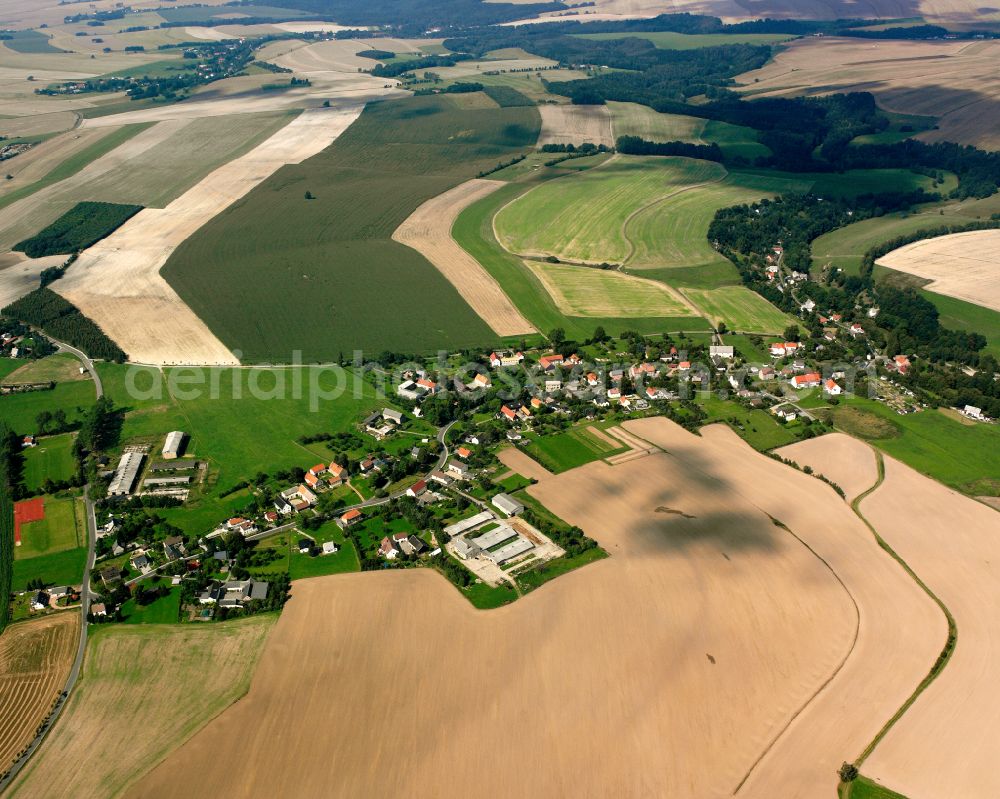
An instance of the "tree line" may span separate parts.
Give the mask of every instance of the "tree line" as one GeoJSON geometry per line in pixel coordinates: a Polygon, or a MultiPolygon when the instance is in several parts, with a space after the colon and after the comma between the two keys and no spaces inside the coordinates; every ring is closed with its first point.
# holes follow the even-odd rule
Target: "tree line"
{"type": "Polygon", "coordinates": [[[46,288],[39,288],[4,308],[0,312],[4,315],[39,328],[54,339],[65,342],[85,352],[91,357],[121,363],[128,357],[94,322],[85,316],[73,305],[59,295],[46,288]]]}

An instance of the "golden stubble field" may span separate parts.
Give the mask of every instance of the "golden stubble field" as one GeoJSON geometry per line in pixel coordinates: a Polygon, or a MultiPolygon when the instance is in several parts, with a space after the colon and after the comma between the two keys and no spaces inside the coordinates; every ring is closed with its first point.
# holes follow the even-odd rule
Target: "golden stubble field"
{"type": "Polygon", "coordinates": [[[868,531],[829,487],[751,450],[727,429],[710,428],[700,439],[660,418],[626,424],[628,434],[654,440],[668,450],[612,466],[600,462],[541,480],[530,493],[599,540],[612,557],[571,573],[501,610],[475,612],[440,576],[424,570],[346,575],[300,582],[272,635],[246,698],[222,714],[131,789],[129,796],[213,797],[225,792],[236,795],[580,796],[653,795],[678,797],[817,796],[835,790],[837,766],[860,750],[928,669],[942,643],[945,625],[936,608],[877,546],[868,531]],[[793,532],[774,523],[768,514],[779,517],[793,532]]]}
{"type": "Polygon", "coordinates": [[[1000,312],[1000,230],[984,230],[949,235],[918,241],[895,250],[882,257],[877,264],[931,281],[922,288],[996,310],[1000,312]]]}
{"type": "Polygon", "coordinates": [[[614,146],[610,113],[606,105],[593,106],[579,105],[556,105],[546,104],[538,107],[542,120],[542,126],[537,143],[539,147],[546,144],[579,144],[589,142],[598,145],[614,146]]]}
{"type": "Polygon", "coordinates": [[[880,106],[890,111],[939,117],[938,127],[916,136],[924,141],[953,141],[993,149],[1000,148],[1000,86],[996,79],[996,65],[1000,56],[1000,41],[880,41],[827,37],[809,37],[788,43],[762,68],[736,78],[752,96],[806,95],[854,91],[872,91],[880,106]]]}
{"type": "Polygon", "coordinates": [[[14,784],[11,795],[24,799],[60,796],[115,797],[216,714],[239,698],[246,690],[267,636],[275,623],[275,616],[268,614],[218,625],[117,625],[92,632],[80,681],[61,717],[41,749],[14,784]]]}
{"type": "Polygon", "coordinates": [[[0,637],[0,772],[6,771],[21,751],[33,738],[38,727],[51,709],[69,674],[77,648],[80,628],[80,615],[78,611],[66,611],[45,618],[17,623],[8,627],[0,637]]]}

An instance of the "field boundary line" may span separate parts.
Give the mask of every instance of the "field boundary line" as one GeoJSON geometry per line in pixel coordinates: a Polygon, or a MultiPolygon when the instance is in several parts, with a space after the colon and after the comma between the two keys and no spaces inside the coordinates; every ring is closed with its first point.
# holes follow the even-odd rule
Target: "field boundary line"
{"type": "Polygon", "coordinates": [[[831,683],[843,669],[855,651],[860,633],[860,610],[853,595],[841,578],[825,558],[820,555],[797,534],[786,525],[759,506],[758,510],[768,516],[774,525],[782,529],[793,537],[819,561],[827,569],[844,591],[853,606],[855,615],[854,635],[850,645],[840,661],[829,675],[789,718],[756,759],[734,789],[732,795],[737,795],[756,768],[795,721],[831,683]]]}
{"type": "MultiPolygon", "coordinates": [[[[551,179],[542,181],[508,201],[494,213],[490,221],[494,237],[503,250],[518,258],[531,258],[534,256],[517,253],[510,249],[500,236],[496,226],[496,219],[506,208],[544,186],[559,180],[564,180],[580,173],[570,172],[565,175],[561,175],[551,179]]],[[[600,169],[616,161],[620,156],[615,152],[610,158],[587,171],[600,169]]],[[[537,260],[547,256],[543,252],[533,257],[537,260]]]]}
{"type": "Polygon", "coordinates": [[[869,444],[875,455],[878,474],[875,484],[857,496],[850,504],[852,510],[871,532],[877,543],[911,578],[940,609],[947,620],[948,633],[944,646],[927,674],[903,704],[883,726],[869,744],[853,762],[859,768],[882,740],[919,697],[944,670],[956,650],[958,641],[958,631],[955,619],[949,608],[943,602],[878,532],[860,510],[861,502],[876,491],[884,483],[885,467],[882,451],[869,444]]]}
{"type": "Polygon", "coordinates": [[[653,207],[688,191],[723,182],[730,174],[721,163],[720,165],[725,173],[717,179],[704,181],[679,188],[666,195],[653,200],[629,214],[622,224],[621,233],[629,248],[629,252],[619,266],[619,270],[628,264],[635,254],[636,246],[634,242],[628,235],[628,227],[634,220],[636,216],[653,207]]]}

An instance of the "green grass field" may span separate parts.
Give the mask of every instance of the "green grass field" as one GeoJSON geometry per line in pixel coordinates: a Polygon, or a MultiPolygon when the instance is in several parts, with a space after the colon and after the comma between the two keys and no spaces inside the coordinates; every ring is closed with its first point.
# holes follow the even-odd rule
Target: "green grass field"
{"type": "Polygon", "coordinates": [[[626,224],[625,234],[634,248],[625,265],[629,269],[637,270],[688,267],[708,267],[729,262],[713,249],[707,238],[709,225],[719,209],[799,190],[808,185],[800,181],[754,173],[732,172],[721,180],[678,193],[663,200],[649,205],[634,215],[626,224]]]}
{"type": "Polygon", "coordinates": [[[77,584],[81,581],[87,553],[86,547],[80,547],[26,559],[15,559],[13,566],[12,591],[25,591],[28,583],[36,579],[42,580],[46,585],[77,584]]]}
{"type": "Polygon", "coordinates": [[[884,787],[862,776],[860,776],[850,784],[850,789],[840,795],[846,799],[906,799],[906,797],[899,793],[884,787]]]}
{"type": "Polygon", "coordinates": [[[623,445],[616,447],[593,436],[583,427],[574,427],[566,431],[552,435],[530,437],[529,444],[524,448],[527,453],[548,469],[556,473],[567,471],[590,462],[624,452],[629,448],[623,445]]]}
{"type": "Polygon", "coordinates": [[[724,286],[709,290],[689,288],[683,289],[683,293],[711,320],[724,322],[730,330],[747,333],[779,333],[796,320],[778,309],[758,294],[743,286],[724,286]]]}
{"type": "Polygon", "coordinates": [[[44,54],[61,53],[65,51],[51,45],[50,38],[46,33],[36,30],[20,30],[6,32],[3,37],[3,45],[16,52],[24,54],[44,54]]]}
{"type": "Polygon", "coordinates": [[[637,136],[646,140],[655,142],[676,141],[699,143],[703,141],[701,134],[705,127],[706,120],[696,117],[678,114],[660,113],[649,107],[635,103],[608,101],[607,106],[611,115],[613,136],[617,139],[622,136],[637,136]]]}
{"type": "Polygon", "coordinates": [[[536,108],[459,109],[445,97],[418,97],[369,104],[360,118],[326,150],[301,164],[286,166],[187,239],[163,268],[163,275],[226,344],[242,351],[245,362],[286,361],[299,349],[307,362],[335,360],[358,347],[374,354],[387,349],[409,353],[492,343],[496,338],[451,285],[431,264],[415,251],[390,239],[393,232],[418,205],[481,171],[532,147],[541,124],[536,108]]]}
{"type": "Polygon", "coordinates": [[[167,595],[158,598],[147,605],[140,605],[133,599],[126,601],[121,608],[122,615],[126,624],[172,624],[180,621],[180,587],[172,587],[167,595]]]}
{"type": "Polygon", "coordinates": [[[511,252],[544,256],[551,255],[569,261],[624,263],[632,256],[633,247],[626,231],[630,218],[652,204],[693,185],[723,179],[726,171],[717,163],[681,158],[618,156],[599,167],[540,185],[503,209],[495,217],[495,227],[499,241],[511,252]]]}
{"type": "Polygon", "coordinates": [[[539,330],[548,331],[558,327],[563,328],[569,338],[580,340],[590,337],[597,325],[603,325],[609,334],[616,335],[625,330],[635,330],[645,334],[659,333],[665,330],[708,330],[708,322],[698,317],[685,317],[680,320],[649,318],[610,318],[600,319],[565,316],[557,307],[542,284],[521,259],[509,253],[500,246],[493,233],[492,220],[499,209],[529,188],[526,184],[511,183],[470,206],[460,214],[452,229],[453,238],[470,254],[499,282],[516,306],[539,330]]]}
{"type": "Polygon", "coordinates": [[[76,471],[76,461],[73,454],[74,432],[38,439],[38,445],[24,451],[24,484],[29,491],[38,492],[46,478],[58,481],[69,479],[76,471]]]}
{"type": "Polygon", "coordinates": [[[605,318],[618,316],[631,317],[645,316],[680,317],[691,313],[682,299],[658,282],[629,276],[617,271],[589,267],[547,263],[542,261],[525,261],[526,265],[534,272],[562,312],[572,316],[605,318]]]}
{"type": "Polygon", "coordinates": [[[987,340],[987,346],[984,351],[1000,359],[1000,312],[930,291],[922,290],[922,294],[935,305],[939,312],[939,320],[942,326],[951,329],[965,330],[982,334],[987,340]]]}
{"type": "Polygon", "coordinates": [[[749,410],[735,403],[720,399],[713,395],[699,395],[695,400],[705,410],[707,417],[705,424],[720,422],[728,423],[736,433],[757,450],[766,451],[792,443],[799,439],[795,427],[790,427],[780,422],[766,411],[758,409],[749,410]]]}
{"type": "Polygon", "coordinates": [[[86,532],[82,527],[83,519],[81,510],[76,507],[76,500],[46,498],[44,502],[45,508],[45,518],[39,521],[28,523],[21,526],[22,545],[15,547],[14,555],[16,560],[26,560],[81,547],[86,543],[86,532]]]}
{"type": "Polygon", "coordinates": [[[22,435],[35,433],[36,424],[35,420],[38,414],[43,411],[53,412],[60,409],[64,410],[70,421],[80,418],[77,408],[88,408],[95,403],[95,392],[93,383],[88,380],[59,383],[51,390],[37,391],[0,396],[0,414],[16,432],[22,435]]]}
{"type": "Polygon", "coordinates": [[[127,411],[122,434],[123,442],[145,442],[158,449],[167,431],[184,430],[190,437],[186,452],[209,464],[207,483],[183,509],[162,509],[158,513],[188,532],[205,532],[248,500],[245,492],[219,498],[219,492],[261,471],[275,472],[297,466],[307,468],[319,459],[315,451],[298,443],[298,437],[319,432],[335,432],[349,429],[371,409],[383,406],[370,383],[356,379],[353,372],[319,368],[246,370],[189,368],[167,369],[163,383],[155,382],[159,370],[101,363],[100,372],[107,396],[127,411]],[[316,385],[316,404],[311,402],[311,385],[316,385]],[[213,379],[219,387],[213,399],[211,388],[213,379]],[[187,391],[200,391],[201,395],[188,398],[187,391]],[[294,397],[296,381],[300,384],[299,397],[294,397]],[[280,390],[278,380],[284,380],[284,388],[280,390]],[[334,398],[339,386],[342,394],[334,398]]]}
{"type": "Polygon", "coordinates": [[[686,34],[664,31],[649,32],[605,33],[571,34],[579,38],[598,40],[606,40],[626,38],[641,38],[651,41],[657,48],[666,49],[686,50],[734,44],[772,44],[788,40],[793,36],[786,34],[775,33],[743,34],[686,34]]]}
{"type": "Polygon", "coordinates": [[[620,136],[631,135],[655,142],[680,141],[705,144],[710,143],[718,144],[726,158],[742,157],[751,162],[758,157],[767,157],[771,151],[758,141],[758,135],[752,128],[686,115],[660,113],[648,107],[634,103],[607,102],[611,114],[613,133],[616,139],[620,136]]]}
{"type": "Polygon", "coordinates": [[[889,455],[957,490],[972,494],[995,495],[1000,489],[1000,430],[995,425],[977,424],[964,424],[936,410],[928,409],[917,413],[900,416],[882,403],[858,397],[851,397],[843,400],[834,415],[834,423],[841,427],[843,420],[838,417],[844,408],[856,409],[875,419],[868,427],[868,432],[856,429],[860,421],[854,420],[843,429],[866,438],[889,455]]]}

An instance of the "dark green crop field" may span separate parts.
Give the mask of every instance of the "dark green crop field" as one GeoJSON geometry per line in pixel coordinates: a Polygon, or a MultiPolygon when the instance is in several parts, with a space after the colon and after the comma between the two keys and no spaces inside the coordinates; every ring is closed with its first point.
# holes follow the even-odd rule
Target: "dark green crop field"
{"type": "Polygon", "coordinates": [[[359,348],[373,355],[386,350],[413,353],[493,343],[496,338],[450,283],[416,251],[391,240],[392,233],[421,203],[533,146],[541,123],[536,109],[525,107],[461,109],[447,97],[431,96],[371,103],[357,121],[326,150],[301,164],[286,166],[208,224],[178,248],[161,273],[228,347],[240,350],[247,362],[285,362],[298,349],[306,362],[332,361],[359,348]]]}

